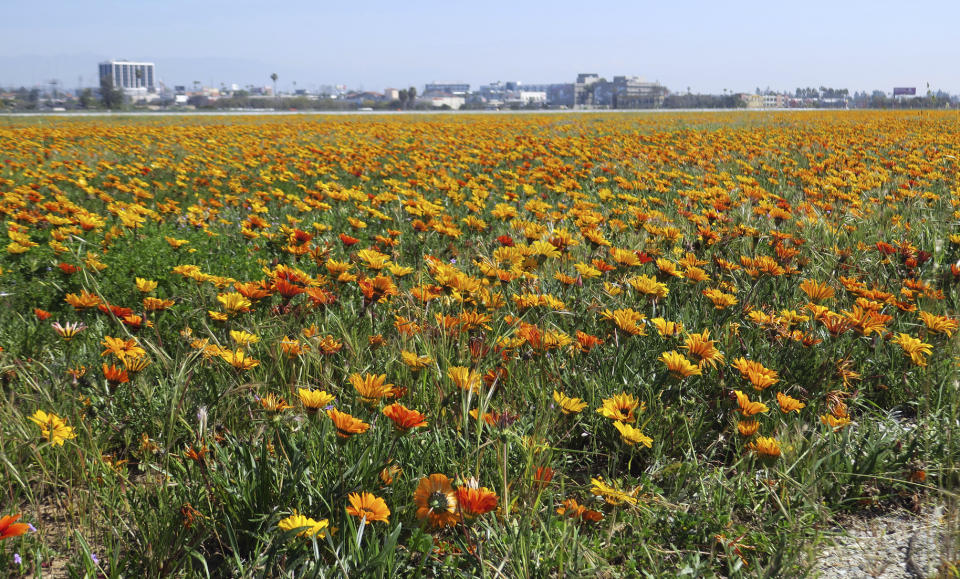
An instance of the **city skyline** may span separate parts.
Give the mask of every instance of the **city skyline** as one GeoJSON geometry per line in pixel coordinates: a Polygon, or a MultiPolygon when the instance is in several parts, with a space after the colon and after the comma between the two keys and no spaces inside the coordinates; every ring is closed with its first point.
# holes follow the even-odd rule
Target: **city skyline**
{"type": "Polygon", "coordinates": [[[283,12],[263,11],[262,5],[244,1],[189,4],[182,2],[97,2],[80,6],[61,0],[53,0],[42,13],[24,2],[14,2],[0,27],[0,86],[37,86],[55,79],[65,88],[96,85],[97,62],[114,59],[155,61],[158,79],[171,86],[199,81],[204,85],[271,85],[270,73],[278,73],[280,90],[341,84],[365,90],[424,85],[436,81],[464,82],[476,86],[499,80],[532,83],[566,82],[582,71],[596,72],[608,78],[616,74],[630,74],[661,83],[676,92],[722,93],[751,91],[757,87],[791,92],[798,87],[839,86],[854,92],[905,86],[960,93],[960,81],[949,67],[960,51],[951,40],[953,20],[960,15],[960,6],[933,1],[905,12],[892,2],[829,3],[817,0],[787,14],[779,7],[752,1],[722,7],[696,2],[673,6],[621,2],[597,11],[566,1],[515,5],[497,0],[467,7],[426,1],[401,6],[378,1],[362,6],[319,6],[294,0],[283,12]]]}

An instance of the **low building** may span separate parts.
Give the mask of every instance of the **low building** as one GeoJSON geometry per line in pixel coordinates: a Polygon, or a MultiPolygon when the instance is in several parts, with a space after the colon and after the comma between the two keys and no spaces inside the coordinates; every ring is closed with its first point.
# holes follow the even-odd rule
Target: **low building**
{"type": "Polygon", "coordinates": [[[435,82],[426,84],[424,88],[424,94],[448,94],[456,96],[466,96],[470,91],[470,85],[466,83],[439,83],[435,82]]]}
{"type": "Polygon", "coordinates": [[[634,109],[657,108],[661,107],[668,92],[666,88],[658,83],[644,81],[641,77],[631,76],[615,76],[613,82],[613,99],[612,106],[616,109],[634,109]]]}

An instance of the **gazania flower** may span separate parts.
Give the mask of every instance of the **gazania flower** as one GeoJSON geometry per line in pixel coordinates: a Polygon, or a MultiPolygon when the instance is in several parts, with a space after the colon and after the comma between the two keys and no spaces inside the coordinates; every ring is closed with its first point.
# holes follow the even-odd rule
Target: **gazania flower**
{"type": "Polygon", "coordinates": [[[595,510],[589,509],[582,505],[578,504],[576,500],[572,498],[568,498],[561,503],[561,506],[556,509],[556,514],[565,516],[585,522],[598,522],[603,519],[603,514],[595,510]]]}
{"type": "Polygon", "coordinates": [[[477,393],[482,382],[481,375],[467,367],[453,366],[448,369],[448,375],[455,385],[462,390],[468,390],[477,393]]]}
{"type": "Polygon", "coordinates": [[[587,405],[587,403],[581,399],[569,397],[562,393],[555,390],[553,392],[553,399],[558,405],[563,414],[577,414],[583,410],[587,405]]]}
{"type": "Polygon", "coordinates": [[[776,371],[766,368],[758,362],[740,357],[733,361],[732,366],[738,370],[744,378],[748,379],[756,390],[763,390],[779,381],[778,374],[776,371]]]}
{"type": "Polygon", "coordinates": [[[71,293],[66,294],[65,299],[66,302],[77,310],[92,308],[98,306],[101,302],[100,298],[95,294],[90,293],[82,289],[79,295],[71,293]]]}
{"type": "Polygon", "coordinates": [[[158,282],[137,277],[135,280],[135,284],[138,290],[143,293],[150,293],[158,287],[158,282]]]}
{"type": "Polygon", "coordinates": [[[106,349],[102,352],[101,356],[112,354],[122,361],[126,357],[138,358],[146,355],[145,350],[138,345],[135,339],[131,338],[126,340],[109,336],[105,336],[101,343],[106,349]]]}
{"type": "Polygon", "coordinates": [[[805,407],[805,404],[796,399],[782,393],[778,392],[776,396],[779,405],[782,412],[787,413],[794,411],[798,412],[805,407]]]}
{"type": "Polygon", "coordinates": [[[748,443],[746,447],[757,453],[762,458],[772,458],[774,459],[780,456],[781,452],[779,443],[774,438],[761,436],[756,438],[753,442],[748,443]]]}
{"type": "Polygon", "coordinates": [[[592,494],[602,497],[608,504],[617,505],[624,503],[635,505],[638,501],[636,494],[640,491],[640,486],[628,493],[604,482],[602,478],[598,477],[591,479],[592,486],[590,490],[592,494]]]}
{"type": "Polygon", "coordinates": [[[260,341],[259,336],[243,331],[230,330],[229,334],[231,338],[238,346],[245,347],[260,341]]]}
{"type": "Polygon", "coordinates": [[[623,393],[619,393],[610,398],[603,399],[603,405],[596,411],[603,416],[616,421],[631,422],[635,420],[634,411],[639,407],[641,412],[646,409],[646,404],[641,402],[631,394],[623,393]]]}
{"type": "Polygon", "coordinates": [[[662,354],[658,359],[666,365],[671,375],[678,379],[683,379],[690,376],[699,375],[702,373],[699,367],[691,362],[681,354],[676,351],[671,351],[662,354]]]}
{"type": "Polygon", "coordinates": [[[659,334],[664,337],[672,337],[682,332],[683,328],[679,322],[668,321],[661,317],[651,319],[651,321],[657,329],[659,334]]]}
{"type": "Polygon", "coordinates": [[[426,521],[430,527],[441,528],[454,525],[457,521],[457,515],[458,503],[456,495],[451,486],[449,480],[445,475],[437,473],[421,479],[414,495],[414,501],[417,507],[416,516],[422,521],[426,521]]]}
{"type": "Polygon", "coordinates": [[[714,344],[714,341],[709,338],[709,329],[705,329],[702,333],[692,333],[688,335],[682,348],[687,350],[688,354],[699,360],[698,365],[702,368],[708,364],[712,367],[716,367],[716,363],[724,361],[724,355],[718,351],[714,344]]]}
{"type": "Polygon", "coordinates": [[[259,361],[249,356],[241,349],[234,350],[222,350],[219,355],[224,360],[238,370],[248,370],[259,365],[259,361]]]}
{"type": "Polygon", "coordinates": [[[392,484],[396,478],[402,474],[402,469],[398,466],[394,464],[391,464],[380,471],[380,475],[379,475],[383,483],[388,486],[392,484]]]}
{"type": "Polygon", "coordinates": [[[174,305],[175,301],[171,299],[161,299],[153,297],[145,297],[142,301],[145,310],[149,312],[152,311],[162,311],[174,305]]]}
{"type": "Polygon", "coordinates": [[[34,313],[38,320],[44,321],[48,319],[53,315],[51,313],[45,310],[38,308],[34,308],[34,313]]]}
{"type": "Polygon", "coordinates": [[[125,383],[129,381],[129,377],[125,368],[121,368],[113,365],[102,364],[102,368],[104,376],[109,383],[114,386],[125,383]]]}
{"type": "Polygon", "coordinates": [[[396,427],[402,432],[406,432],[413,428],[424,427],[428,425],[424,415],[415,410],[412,410],[399,403],[394,403],[385,407],[382,411],[384,415],[391,419],[396,427]]]}
{"type": "Polygon", "coordinates": [[[413,352],[405,351],[401,351],[401,359],[408,367],[411,371],[416,372],[424,368],[433,362],[432,358],[428,356],[420,356],[413,352]]]}
{"type": "Polygon", "coordinates": [[[265,410],[273,412],[280,412],[293,408],[283,398],[279,397],[272,393],[266,394],[266,396],[259,398],[259,403],[265,410]]]}
{"type": "Polygon", "coordinates": [[[467,485],[456,488],[456,496],[460,511],[466,519],[482,515],[491,511],[497,508],[498,500],[497,494],[486,487],[479,487],[479,483],[475,479],[471,479],[467,485]]]}
{"type": "Polygon", "coordinates": [[[252,302],[241,294],[236,292],[230,292],[228,293],[218,294],[217,299],[230,314],[249,312],[252,302]]]}
{"type": "Polygon", "coordinates": [[[943,333],[950,337],[952,336],[953,332],[957,331],[960,324],[958,320],[945,316],[940,316],[921,311],[918,315],[931,333],[943,333]]]}
{"type": "Polygon", "coordinates": [[[739,421],[737,425],[738,431],[741,435],[745,437],[749,437],[753,435],[758,431],[759,427],[759,422],[755,418],[750,420],[743,420],[739,421]]]}
{"type": "Polygon", "coordinates": [[[910,357],[914,364],[918,366],[926,366],[926,356],[932,354],[932,345],[924,342],[905,333],[900,333],[892,342],[900,345],[905,355],[910,357]]]}
{"type": "Polygon", "coordinates": [[[356,434],[366,432],[370,427],[370,425],[356,418],[349,414],[331,408],[327,413],[333,423],[339,437],[344,438],[348,438],[356,434]]]}
{"type": "Polygon", "coordinates": [[[641,430],[623,422],[614,422],[614,427],[618,430],[624,443],[631,445],[640,444],[648,448],[652,448],[652,438],[649,437],[643,434],[641,430]]]}
{"type": "Polygon", "coordinates": [[[346,508],[346,512],[351,515],[366,521],[367,523],[378,522],[389,523],[389,519],[390,511],[383,498],[378,497],[368,492],[361,493],[351,493],[348,497],[350,506],[346,508]]]}
{"type": "Polygon", "coordinates": [[[122,360],[125,370],[132,373],[140,372],[147,368],[151,364],[151,360],[147,356],[135,357],[127,357],[122,360]]]}
{"type": "Polygon", "coordinates": [[[55,322],[50,325],[56,332],[61,337],[66,341],[69,341],[87,327],[81,322],[69,322],[63,327],[59,322],[55,322]]]}
{"type": "Polygon", "coordinates": [[[31,525],[24,523],[19,523],[15,522],[22,516],[20,514],[6,516],[0,517],[0,540],[2,540],[15,537],[20,536],[31,530],[31,525]]]}
{"type": "Polygon", "coordinates": [[[735,295],[726,293],[718,289],[711,288],[709,289],[702,290],[702,294],[713,302],[715,309],[723,310],[738,303],[738,301],[735,295]]]}
{"type": "Polygon", "coordinates": [[[41,410],[37,410],[29,419],[40,427],[42,436],[53,445],[58,446],[63,446],[65,440],[76,438],[76,434],[72,427],[68,426],[64,420],[58,416],[52,413],[47,413],[41,410]]]}
{"type": "Polygon", "coordinates": [[[834,297],[834,289],[824,282],[819,282],[810,279],[802,281],[799,288],[808,296],[810,300],[817,303],[822,302],[834,297]]]}
{"type": "Polygon", "coordinates": [[[312,411],[317,411],[329,405],[335,399],[334,395],[330,394],[323,390],[312,390],[300,388],[298,390],[299,397],[304,407],[312,411]]]}
{"type": "Polygon", "coordinates": [[[301,515],[294,510],[293,514],[279,521],[277,526],[284,531],[290,531],[298,529],[303,529],[296,535],[300,537],[311,537],[324,538],[329,527],[329,523],[328,519],[317,521],[311,518],[301,515]]]}
{"type": "Polygon", "coordinates": [[[385,397],[389,396],[393,393],[394,385],[389,383],[385,383],[386,375],[384,374],[379,375],[367,374],[362,375],[355,373],[350,375],[348,379],[351,383],[356,391],[360,394],[362,400],[367,403],[374,403],[385,397]]]}
{"type": "Polygon", "coordinates": [[[734,391],[741,414],[746,417],[749,417],[759,413],[763,413],[768,412],[769,408],[764,403],[750,401],[747,395],[738,390],[734,391]]]}

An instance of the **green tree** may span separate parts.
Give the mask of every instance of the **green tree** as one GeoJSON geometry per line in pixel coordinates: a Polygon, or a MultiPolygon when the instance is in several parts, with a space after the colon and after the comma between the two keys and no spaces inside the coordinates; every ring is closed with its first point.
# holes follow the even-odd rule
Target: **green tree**
{"type": "Polygon", "coordinates": [[[101,78],[100,85],[100,94],[102,102],[105,108],[112,109],[119,108],[123,103],[123,95],[122,91],[116,88],[113,81],[112,75],[108,75],[101,78]]]}
{"type": "Polygon", "coordinates": [[[408,97],[408,101],[411,107],[416,107],[416,101],[417,91],[415,87],[412,86],[407,89],[408,97]]]}
{"type": "Polygon", "coordinates": [[[273,85],[273,93],[276,101],[279,97],[279,96],[277,92],[277,86],[278,74],[274,72],[270,76],[271,81],[272,79],[273,85]]]}

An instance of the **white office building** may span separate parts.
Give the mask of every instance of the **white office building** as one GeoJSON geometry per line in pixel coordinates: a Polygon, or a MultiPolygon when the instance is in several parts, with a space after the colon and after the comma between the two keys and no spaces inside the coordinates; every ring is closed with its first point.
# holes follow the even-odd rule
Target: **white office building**
{"type": "Polygon", "coordinates": [[[110,78],[115,88],[123,90],[125,94],[134,96],[157,92],[157,87],[154,63],[146,62],[134,62],[122,60],[112,60],[99,64],[99,76],[102,84],[105,77],[110,78]]]}

